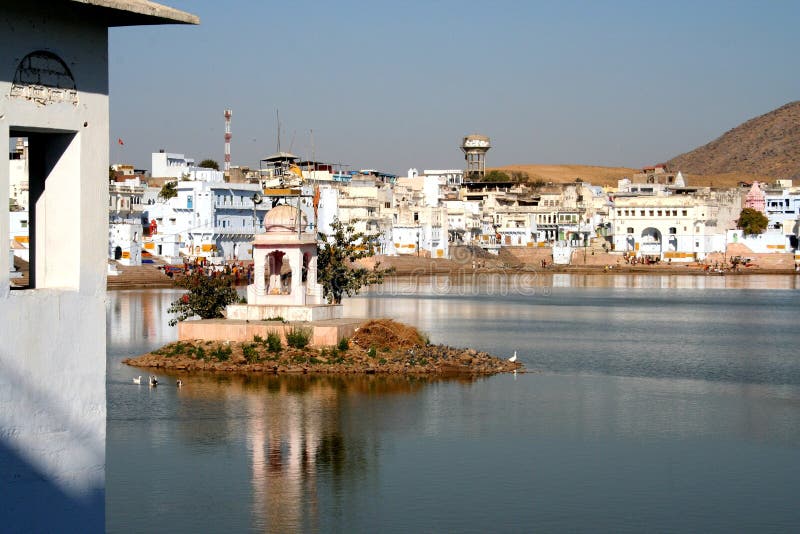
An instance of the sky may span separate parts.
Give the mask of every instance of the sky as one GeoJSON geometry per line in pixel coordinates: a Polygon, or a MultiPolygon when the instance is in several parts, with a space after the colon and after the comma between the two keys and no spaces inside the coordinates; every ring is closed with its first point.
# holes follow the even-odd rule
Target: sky
{"type": "Polygon", "coordinates": [[[111,162],[150,169],[151,153],[163,149],[201,159],[223,160],[224,108],[232,109],[232,164],[258,168],[258,160],[276,151],[279,113],[282,148],[305,158],[406,175],[407,169],[463,168],[462,136],[477,132],[492,137],[487,166],[521,164],[575,164],[637,167],[662,162],[710,141],[744,121],[799,99],[800,1],[782,1],[532,1],[411,0],[403,1],[274,2],[233,0],[165,0],[165,4],[199,15],[202,24],[110,29],[111,162]]]}

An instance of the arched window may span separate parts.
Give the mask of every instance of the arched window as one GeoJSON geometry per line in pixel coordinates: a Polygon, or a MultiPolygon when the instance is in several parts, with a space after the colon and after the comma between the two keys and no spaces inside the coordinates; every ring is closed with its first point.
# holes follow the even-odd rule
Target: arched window
{"type": "Polygon", "coordinates": [[[26,55],[20,62],[14,74],[10,96],[30,99],[42,104],[47,104],[57,102],[70,102],[74,104],[78,102],[76,85],[73,75],[64,61],[54,53],[43,50],[39,50],[26,55]]]}

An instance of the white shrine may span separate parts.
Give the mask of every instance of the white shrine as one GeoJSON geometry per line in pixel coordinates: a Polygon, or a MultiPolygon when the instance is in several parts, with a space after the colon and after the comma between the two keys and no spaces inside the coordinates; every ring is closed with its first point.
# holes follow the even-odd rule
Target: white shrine
{"type": "Polygon", "coordinates": [[[306,322],[342,318],[342,306],[325,304],[322,286],[317,283],[317,240],[313,231],[309,231],[307,222],[301,211],[291,205],[279,205],[268,212],[264,220],[264,233],[256,235],[253,242],[254,282],[247,287],[247,304],[236,304],[227,306],[227,319],[257,321],[280,318],[286,321],[301,321],[306,322]]]}

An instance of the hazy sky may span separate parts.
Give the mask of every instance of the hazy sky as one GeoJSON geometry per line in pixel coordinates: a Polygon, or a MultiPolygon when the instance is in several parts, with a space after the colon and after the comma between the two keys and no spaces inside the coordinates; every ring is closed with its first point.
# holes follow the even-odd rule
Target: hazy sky
{"type": "Polygon", "coordinates": [[[232,163],[253,166],[276,149],[276,109],[280,110],[283,148],[305,157],[404,174],[408,168],[462,168],[464,159],[458,147],[463,135],[476,132],[491,136],[493,145],[487,164],[560,163],[637,166],[660,162],[705,143],[745,120],[800,98],[800,69],[796,66],[800,44],[800,2],[794,1],[524,1],[316,1],[166,0],[166,4],[199,15],[202,25],[121,28],[110,30],[111,120],[112,160],[150,169],[150,153],[161,148],[201,158],[223,159],[224,108],[232,108],[232,163]]]}

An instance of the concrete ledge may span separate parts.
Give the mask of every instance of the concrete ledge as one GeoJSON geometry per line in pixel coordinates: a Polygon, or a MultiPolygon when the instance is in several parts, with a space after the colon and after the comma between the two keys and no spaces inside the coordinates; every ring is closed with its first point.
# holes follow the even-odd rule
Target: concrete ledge
{"type": "Polygon", "coordinates": [[[254,321],[227,319],[211,319],[179,322],[178,327],[178,339],[182,341],[190,340],[251,342],[256,335],[266,338],[269,333],[276,333],[280,335],[285,345],[286,341],[286,332],[293,328],[307,328],[312,330],[312,336],[311,345],[316,347],[333,345],[343,338],[352,336],[363,320],[350,318],[324,320],[309,322],[285,323],[274,321],[254,321]]]}
{"type": "Polygon", "coordinates": [[[281,305],[247,304],[233,304],[226,307],[227,318],[232,320],[263,321],[279,317],[288,322],[300,322],[323,321],[341,319],[343,312],[343,305],[315,305],[303,306],[281,305]]]}

